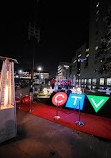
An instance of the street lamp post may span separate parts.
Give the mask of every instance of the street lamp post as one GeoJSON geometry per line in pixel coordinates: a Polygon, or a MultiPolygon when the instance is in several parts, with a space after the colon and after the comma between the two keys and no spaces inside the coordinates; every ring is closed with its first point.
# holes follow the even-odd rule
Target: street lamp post
{"type": "Polygon", "coordinates": [[[40,84],[40,72],[42,71],[42,67],[40,66],[38,67],[39,75],[39,86],[40,84]]]}

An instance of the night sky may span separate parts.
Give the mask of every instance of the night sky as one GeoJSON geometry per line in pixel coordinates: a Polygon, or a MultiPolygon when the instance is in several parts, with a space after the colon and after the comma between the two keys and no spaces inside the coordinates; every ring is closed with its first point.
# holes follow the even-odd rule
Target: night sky
{"type": "Polygon", "coordinates": [[[41,35],[39,44],[37,43],[35,47],[35,71],[39,65],[43,66],[43,71],[49,72],[54,77],[57,68],[58,63],[62,61],[67,62],[71,62],[72,57],[74,57],[76,49],[78,49],[83,43],[87,41],[88,37],[88,30],[89,8],[89,0],[82,1],[75,1],[71,0],[67,1],[59,0],[54,1],[52,0],[40,0],[37,7],[37,0],[18,0],[16,1],[8,1],[0,2],[0,55],[18,59],[19,64],[15,66],[15,70],[22,69],[25,71],[32,68],[32,63],[34,48],[33,50],[32,39],[28,40],[28,27],[29,23],[33,23],[35,19],[35,21],[40,27],[41,35]]]}

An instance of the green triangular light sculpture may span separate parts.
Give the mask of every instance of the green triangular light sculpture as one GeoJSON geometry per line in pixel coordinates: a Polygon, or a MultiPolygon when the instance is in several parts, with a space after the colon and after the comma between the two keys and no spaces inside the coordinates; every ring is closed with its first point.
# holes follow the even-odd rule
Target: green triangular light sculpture
{"type": "Polygon", "coordinates": [[[106,102],[109,98],[110,97],[101,96],[87,95],[88,98],[96,113],[97,112],[100,110],[100,109],[106,102]]]}

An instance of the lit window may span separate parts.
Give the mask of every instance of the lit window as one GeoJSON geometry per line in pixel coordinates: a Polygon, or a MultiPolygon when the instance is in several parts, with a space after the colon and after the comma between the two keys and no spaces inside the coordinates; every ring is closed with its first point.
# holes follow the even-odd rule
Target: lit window
{"type": "Polygon", "coordinates": [[[96,79],[92,79],[92,84],[95,85],[96,85],[96,79]]]}
{"type": "Polygon", "coordinates": [[[111,85],[111,78],[107,78],[107,85],[111,85]]]}
{"type": "Polygon", "coordinates": [[[78,57],[81,57],[81,54],[79,54],[78,57]]]}
{"type": "Polygon", "coordinates": [[[104,85],[104,78],[100,78],[100,85],[104,85]]]}
{"type": "Polygon", "coordinates": [[[88,83],[91,84],[91,79],[88,79],[88,83]]]}
{"type": "Polygon", "coordinates": [[[96,6],[97,7],[99,7],[99,1],[96,6]]]}
{"type": "Polygon", "coordinates": [[[65,68],[69,68],[69,66],[68,65],[64,65],[65,68]]]}
{"type": "Polygon", "coordinates": [[[99,10],[97,10],[96,14],[100,13],[99,12],[99,10]]]}
{"type": "Polygon", "coordinates": [[[86,57],[89,57],[89,54],[87,54],[86,57]]]}
{"type": "Polygon", "coordinates": [[[87,47],[86,52],[89,52],[89,48],[88,49],[87,47]]]}
{"type": "Polygon", "coordinates": [[[76,60],[74,60],[73,63],[76,63],[76,60]]]}
{"type": "Polygon", "coordinates": [[[98,50],[98,46],[97,47],[96,45],[95,50],[98,50]]]}

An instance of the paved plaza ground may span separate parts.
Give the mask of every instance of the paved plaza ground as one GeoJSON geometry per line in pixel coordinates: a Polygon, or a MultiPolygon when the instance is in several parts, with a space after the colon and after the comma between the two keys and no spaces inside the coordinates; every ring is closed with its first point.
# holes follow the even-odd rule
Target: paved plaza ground
{"type": "Polygon", "coordinates": [[[105,140],[101,138],[98,138],[88,134],[74,130],[53,122],[28,113],[29,112],[25,112],[18,110],[17,111],[17,137],[5,142],[0,145],[0,158],[52,158],[102,158],[110,158],[111,156],[111,141],[105,140]]]}

